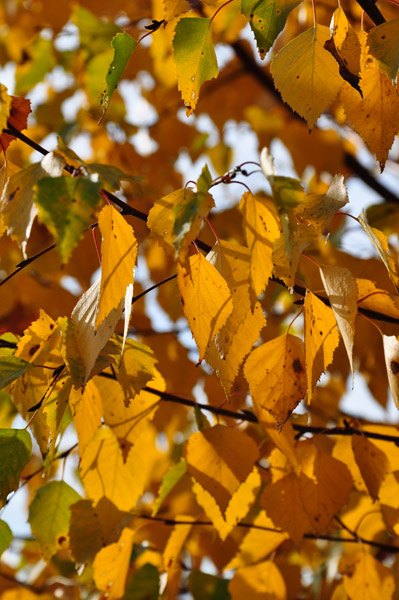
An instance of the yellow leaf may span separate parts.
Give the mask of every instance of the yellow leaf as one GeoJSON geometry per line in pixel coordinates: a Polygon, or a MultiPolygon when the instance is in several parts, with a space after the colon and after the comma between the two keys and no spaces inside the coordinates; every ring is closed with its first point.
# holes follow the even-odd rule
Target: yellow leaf
{"type": "Polygon", "coordinates": [[[306,376],[305,371],[304,348],[302,340],[290,334],[284,334],[262,345],[251,352],[245,364],[244,373],[250,387],[252,399],[256,411],[259,415],[265,410],[269,411],[278,424],[282,425],[288,418],[291,412],[304,397],[306,390],[306,376]]]}
{"type": "Polygon", "coordinates": [[[101,254],[102,258],[101,273],[101,285],[98,312],[95,325],[96,329],[113,310],[117,310],[121,302],[125,297],[128,286],[133,283],[133,270],[135,265],[137,253],[137,243],[132,229],[125,219],[113,206],[107,205],[101,210],[98,221],[102,237],[101,254]]]}
{"type": "Polygon", "coordinates": [[[122,532],[119,541],[108,546],[100,550],[94,559],[93,568],[93,575],[95,583],[98,589],[106,593],[106,597],[110,599],[118,599],[122,597],[125,591],[127,575],[130,563],[130,559],[133,545],[134,533],[131,529],[125,528],[122,532]]]}
{"type": "Polygon", "coordinates": [[[331,307],[334,313],[339,330],[342,336],[349,360],[351,370],[353,375],[353,350],[355,327],[355,323],[357,312],[357,293],[356,280],[347,267],[331,266],[320,267],[320,275],[326,292],[329,298],[331,307]]]}
{"type": "Polygon", "coordinates": [[[238,430],[219,425],[191,435],[185,446],[185,455],[188,471],[215,499],[223,513],[227,507],[232,495],[251,472],[254,464],[258,457],[258,451],[255,443],[249,436],[238,430]]]}
{"type": "Polygon", "coordinates": [[[399,343],[396,336],[389,336],[383,335],[383,340],[385,360],[389,384],[391,392],[396,408],[399,408],[399,343]]]}
{"type": "Polygon", "coordinates": [[[241,200],[240,209],[243,215],[243,224],[245,237],[250,251],[251,261],[251,268],[250,270],[252,283],[256,296],[259,296],[266,288],[273,271],[273,264],[272,257],[274,242],[280,237],[280,224],[273,206],[265,199],[258,196],[253,196],[250,192],[245,192],[241,200]]]}
{"type": "Polygon", "coordinates": [[[335,45],[337,51],[344,64],[351,73],[357,75],[360,69],[360,63],[361,49],[359,39],[355,31],[351,26],[347,18],[343,9],[340,7],[335,10],[333,17],[333,38],[335,45]]]}
{"type": "Polygon", "coordinates": [[[155,365],[157,361],[151,348],[135,340],[129,339],[126,343],[123,353],[115,370],[117,378],[124,392],[126,406],[130,405],[130,400],[134,398],[149,381],[153,378],[155,365]]]}
{"type": "MultiPolygon", "coordinates": [[[[108,427],[103,426],[85,447],[81,457],[80,472],[84,486],[89,497],[96,502],[105,496],[121,510],[128,510],[132,509],[143,491],[143,481],[146,475],[143,471],[140,475],[129,467],[129,454],[126,463],[123,458],[122,452],[117,439],[108,427]]],[[[137,450],[133,447],[131,451],[135,450],[134,457],[136,459],[137,450]]]]}
{"type": "Polygon", "coordinates": [[[324,47],[325,42],[330,38],[330,32],[327,26],[317,25],[295,38],[280,50],[272,62],[271,70],[276,87],[280,92],[284,101],[296,112],[305,119],[311,129],[321,114],[333,101],[342,87],[342,80],[339,74],[339,68],[337,62],[324,47]]]}
{"type": "MultiPolygon", "coordinates": [[[[96,327],[96,318],[99,310],[100,290],[101,281],[97,280],[86,292],[84,292],[74,308],[71,315],[71,320],[74,325],[72,334],[76,342],[77,347],[84,364],[84,378],[83,383],[87,382],[95,365],[101,351],[105,346],[113,334],[115,328],[122,315],[123,307],[123,298],[120,299],[119,306],[111,311],[98,327],[96,327]]],[[[118,346],[114,345],[115,351],[119,350],[118,346]]]]}
{"type": "Polygon", "coordinates": [[[187,468],[194,481],[193,488],[197,500],[214,524],[221,538],[225,539],[237,522],[247,514],[250,506],[254,501],[256,492],[260,484],[260,475],[253,466],[258,457],[258,450],[252,439],[241,431],[218,425],[214,427],[192,435],[187,442],[185,448],[185,456],[187,463],[187,468]]]}
{"type": "Polygon", "coordinates": [[[399,319],[399,297],[390,295],[388,291],[380,288],[377,288],[374,282],[367,279],[356,278],[356,282],[358,291],[358,304],[361,308],[385,314],[394,318],[399,319]]]}
{"type": "Polygon", "coordinates": [[[308,224],[304,223],[298,222],[295,216],[284,213],[281,217],[283,230],[279,238],[276,240],[273,251],[274,275],[284,281],[286,285],[290,288],[294,285],[294,280],[302,252],[312,243],[318,234],[317,230],[308,224]]]}
{"type": "Polygon", "coordinates": [[[7,87],[0,83],[0,131],[7,128],[7,123],[10,113],[11,107],[12,97],[8,95],[7,91],[7,87]]]}
{"type": "Polygon", "coordinates": [[[363,435],[354,435],[352,438],[352,446],[355,458],[357,464],[371,496],[374,500],[378,500],[379,491],[381,484],[388,472],[390,467],[388,459],[384,452],[363,435]]]}
{"type": "Polygon", "coordinates": [[[261,484],[260,476],[255,466],[252,471],[244,481],[233,494],[224,512],[221,511],[220,507],[211,493],[202,487],[198,481],[194,481],[193,488],[197,501],[202,507],[207,515],[213,523],[222,541],[227,537],[241,519],[246,516],[252,504],[255,502],[256,496],[261,484]]]}
{"type": "Polygon", "coordinates": [[[216,268],[212,266],[204,256],[199,253],[190,257],[187,262],[182,265],[178,264],[177,272],[178,276],[178,283],[184,312],[199,350],[199,360],[202,360],[210,343],[225,323],[233,308],[231,296],[227,283],[219,273],[216,268]]]}
{"type": "Polygon", "coordinates": [[[177,520],[183,519],[188,523],[175,525],[165,547],[163,554],[163,564],[167,574],[167,581],[166,596],[167,600],[174,600],[179,594],[178,590],[181,577],[181,564],[179,558],[185,543],[192,529],[192,525],[189,523],[191,517],[184,515],[178,515],[174,518],[177,520]]]}
{"type": "Polygon", "coordinates": [[[333,311],[311,292],[306,292],[304,307],[305,327],[305,353],[308,393],[308,403],[312,402],[313,390],[320,376],[327,368],[332,361],[335,350],[339,343],[339,336],[333,311]]]}
{"type": "Polygon", "coordinates": [[[60,336],[60,331],[55,322],[44,310],[40,309],[39,314],[39,318],[30,325],[24,332],[18,343],[15,355],[29,362],[39,364],[45,364],[50,367],[56,367],[61,365],[59,348],[60,336]]]}
{"type": "Polygon", "coordinates": [[[391,279],[397,291],[399,291],[399,276],[396,261],[390,250],[388,240],[383,232],[371,226],[367,223],[365,212],[362,212],[357,219],[369,237],[373,244],[386,268],[391,279]]]}
{"type": "Polygon", "coordinates": [[[340,560],[339,571],[343,575],[344,587],[346,592],[351,600],[362,600],[366,598],[369,600],[391,600],[395,589],[395,583],[392,571],[377,560],[370,554],[363,551],[345,557],[340,560]]]}
{"type": "Polygon", "coordinates": [[[363,93],[363,97],[346,82],[342,88],[341,97],[346,115],[355,130],[362,138],[371,152],[375,154],[382,170],[399,127],[399,96],[396,88],[385,74],[380,71],[377,64],[367,52],[366,32],[362,32],[361,41],[363,51],[362,58],[360,87],[363,93]]]}
{"type": "Polygon", "coordinates": [[[228,587],[232,600],[241,600],[245,598],[251,598],[251,600],[286,600],[287,596],[287,591],[283,576],[278,568],[273,561],[265,561],[255,565],[239,568],[234,575],[228,587]]]}
{"type": "Polygon", "coordinates": [[[164,17],[166,21],[170,21],[181,14],[190,10],[191,10],[191,6],[189,0],[163,0],[164,8],[164,17]]]}
{"type": "Polygon", "coordinates": [[[226,570],[235,569],[252,564],[257,563],[262,559],[267,556],[282,544],[289,536],[285,533],[275,531],[275,526],[271,520],[263,510],[255,518],[253,522],[254,527],[248,531],[240,545],[238,551],[232,560],[225,567],[226,570]]]}
{"type": "Polygon", "coordinates": [[[79,443],[79,448],[81,454],[87,445],[100,427],[103,412],[100,391],[92,380],[87,383],[84,389],[72,389],[69,398],[69,402],[79,443]]]}

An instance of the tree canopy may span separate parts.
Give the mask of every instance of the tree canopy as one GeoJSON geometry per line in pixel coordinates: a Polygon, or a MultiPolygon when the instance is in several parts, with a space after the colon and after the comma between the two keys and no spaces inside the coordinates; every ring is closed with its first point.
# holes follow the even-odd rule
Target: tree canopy
{"type": "Polygon", "coordinates": [[[390,395],[399,409],[398,147],[394,140],[399,131],[399,2],[376,3],[372,0],[316,1],[282,0],[138,0],[91,1],[11,0],[0,4],[0,148],[0,494],[0,553],[0,600],[106,598],[131,600],[189,598],[196,600],[393,599],[399,594],[399,431],[389,420],[374,422],[362,411],[346,413],[341,400],[364,379],[370,394],[385,412],[390,395]],[[353,233],[371,248],[366,258],[351,240],[353,233]]]}

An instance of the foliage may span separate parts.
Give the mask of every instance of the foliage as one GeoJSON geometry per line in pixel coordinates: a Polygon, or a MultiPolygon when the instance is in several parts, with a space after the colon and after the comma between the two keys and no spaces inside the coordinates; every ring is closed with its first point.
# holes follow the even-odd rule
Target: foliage
{"type": "Polygon", "coordinates": [[[15,69],[15,97],[0,84],[0,140],[4,159],[0,174],[0,498],[3,508],[0,523],[0,598],[173,598],[349,599],[398,597],[399,545],[399,438],[397,426],[365,420],[359,401],[359,414],[345,414],[341,400],[362,377],[383,411],[390,392],[399,409],[399,345],[398,196],[386,186],[397,172],[398,149],[392,144],[399,130],[398,43],[399,8],[395,0],[379,9],[372,0],[346,0],[341,4],[279,0],[135,0],[60,2],[11,0],[0,5],[0,60],[7,73],[15,69]],[[31,533],[19,542],[12,516],[17,497],[25,499],[31,533]],[[376,204],[368,207],[352,185],[355,176],[377,193],[376,204]],[[367,241],[374,256],[363,259],[351,239],[367,241]],[[349,221],[345,205],[368,209],[349,221]],[[257,145],[256,160],[244,142],[250,132],[257,145]],[[281,147],[292,162],[292,169],[282,168],[281,147]],[[385,181],[377,174],[378,166],[388,172],[385,181]]]}

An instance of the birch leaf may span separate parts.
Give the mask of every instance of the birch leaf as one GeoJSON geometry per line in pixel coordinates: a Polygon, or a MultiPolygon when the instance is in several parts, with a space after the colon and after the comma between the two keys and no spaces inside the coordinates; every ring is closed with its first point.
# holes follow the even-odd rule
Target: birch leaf
{"type": "Polygon", "coordinates": [[[327,368],[332,361],[335,350],[339,343],[339,338],[336,320],[333,312],[331,308],[326,306],[318,297],[307,291],[304,305],[305,327],[305,353],[308,391],[308,402],[312,402],[313,390],[320,376],[327,368]]]}
{"type": "Polygon", "coordinates": [[[300,4],[300,0],[266,0],[262,1],[256,0],[241,0],[241,11],[248,20],[255,37],[260,56],[263,59],[284,27],[289,14],[294,8],[300,4]]]}
{"type": "Polygon", "coordinates": [[[325,42],[330,38],[330,33],[327,27],[320,25],[315,26],[295,38],[280,50],[272,62],[271,70],[276,87],[280,92],[284,101],[296,112],[306,120],[311,130],[321,113],[331,104],[338,94],[342,86],[342,80],[340,76],[337,62],[324,47],[325,42]]]}
{"type": "Polygon", "coordinates": [[[176,27],[173,41],[174,57],[176,65],[178,84],[186,110],[186,115],[189,116],[193,111],[197,104],[199,96],[199,91],[203,83],[217,76],[218,74],[218,66],[212,40],[212,29],[211,18],[184,18],[180,19],[176,27]]]}
{"type": "Polygon", "coordinates": [[[101,273],[101,285],[98,310],[95,324],[97,330],[107,316],[113,311],[117,311],[124,300],[129,287],[133,282],[133,274],[137,253],[137,243],[132,228],[113,206],[107,205],[101,211],[98,222],[102,237],[101,254],[102,258],[101,273]]]}
{"type": "Polygon", "coordinates": [[[370,440],[363,435],[353,435],[351,441],[355,459],[368,490],[373,500],[377,500],[379,495],[379,489],[385,477],[390,470],[389,461],[385,453],[381,450],[370,440]]]}
{"type": "Polygon", "coordinates": [[[245,376],[250,386],[251,394],[255,409],[260,413],[265,410],[269,411],[279,425],[284,424],[292,411],[304,397],[306,390],[306,380],[303,342],[299,338],[289,334],[285,334],[263,344],[251,352],[245,364],[244,371],[245,376]]]}
{"type": "Polygon", "coordinates": [[[353,351],[355,328],[355,323],[357,312],[357,293],[356,280],[347,267],[331,266],[320,267],[320,274],[326,292],[329,298],[331,307],[334,313],[337,322],[338,328],[342,336],[349,360],[351,370],[353,376],[353,351]]]}
{"type": "Polygon", "coordinates": [[[399,291],[399,276],[396,261],[390,250],[388,240],[383,232],[375,228],[370,226],[367,222],[366,216],[364,212],[359,215],[358,220],[372,242],[385,266],[392,281],[397,291],[399,291]]]}
{"type": "Polygon", "coordinates": [[[127,577],[132,551],[134,535],[134,531],[126,527],[123,530],[119,540],[112,544],[101,549],[94,559],[93,566],[93,578],[98,589],[105,593],[107,598],[111,599],[118,599],[122,597],[125,590],[127,577]]]}
{"type": "Polygon", "coordinates": [[[381,71],[385,73],[391,80],[396,80],[399,67],[399,47],[397,43],[399,36],[399,17],[388,21],[371,29],[368,34],[367,39],[367,44],[369,47],[369,51],[372,56],[377,59],[381,71]]]}
{"type": "Polygon", "coordinates": [[[182,265],[178,264],[178,283],[184,312],[199,350],[199,361],[203,359],[209,344],[225,323],[233,308],[230,291],[225,280],[201,253],[189,257],[187,262],[182,265]]]}

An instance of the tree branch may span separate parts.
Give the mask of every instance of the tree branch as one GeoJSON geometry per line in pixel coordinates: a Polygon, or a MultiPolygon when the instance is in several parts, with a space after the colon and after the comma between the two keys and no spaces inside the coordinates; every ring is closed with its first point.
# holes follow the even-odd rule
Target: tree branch
{"type": "MultiPolygon", "coordinates": [[[[315,540],[324,540],[333,542],[348,543],[362,543],[379,549],[387,553],[394,554],[399,553],[399,547],[380,543],[357,536],[350,538],[346,538],[339,536],[324,535],[322,534],[319,535],[310,533],[305,533],[303,538],[315,540]]],[[[135,517],[157,522],[159,522],[167,526],[185,525],[198,526],[214,526],[212,521],[198,520],[194,521],[153,516],[141,514],[136,514],[135,517]]],[[[277,533],[284,533],[283,530],[276,528],[272,528],[251,523],[246,523],[241,521],[235,526],[242,528],[260,530],[277,533]]]]}

